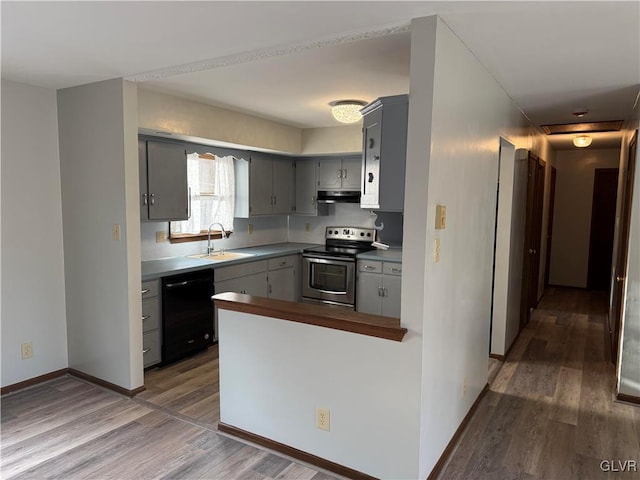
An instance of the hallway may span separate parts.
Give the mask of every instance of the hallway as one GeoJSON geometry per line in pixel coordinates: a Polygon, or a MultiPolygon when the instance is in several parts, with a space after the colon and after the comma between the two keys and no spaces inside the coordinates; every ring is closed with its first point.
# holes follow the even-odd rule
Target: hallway
{"type": "Polygon", "coordinates": [[[640,407],[614,402],[615,382],[615,368],[608,360],[604,328],[607,298],[605,294],[576,289],[554,287],[548,289],[538,307],[532,314],[531,321],[522,331],[506,361],[479,405],[449,462],[444,468],[439,478],[448,480],[499,479],[566,479],[585,480],[605,478],[640,479],[640,407]],[[613,461],[613,467],[622,470],[618,461],[635,460],[636,471],[602,472],[600,465],[603,460],[613,461]]]}

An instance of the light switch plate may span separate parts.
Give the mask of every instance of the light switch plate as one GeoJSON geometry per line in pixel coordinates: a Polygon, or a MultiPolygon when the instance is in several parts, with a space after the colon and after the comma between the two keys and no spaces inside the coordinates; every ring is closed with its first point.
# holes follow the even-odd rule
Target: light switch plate
{"type": "Polygon", "coordinates": [[[446,225],[446,206],[444,205],[436,205],[435,228],[436,230],[445,229],[446,225]]]}

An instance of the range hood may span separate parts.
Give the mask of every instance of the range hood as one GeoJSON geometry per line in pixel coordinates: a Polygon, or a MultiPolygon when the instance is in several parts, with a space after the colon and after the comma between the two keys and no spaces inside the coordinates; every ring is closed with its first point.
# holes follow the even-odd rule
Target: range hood
{"type": "Polygon", "coordinates": [[[317,193],[317,203],[323,204],[344,203],[360,203],[361,191],[337,191],[319,190],[317,193]]]}

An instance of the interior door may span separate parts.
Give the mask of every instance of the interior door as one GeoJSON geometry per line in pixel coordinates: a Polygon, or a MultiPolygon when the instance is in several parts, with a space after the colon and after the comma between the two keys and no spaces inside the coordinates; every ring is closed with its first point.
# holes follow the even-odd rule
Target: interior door
{"type": "Polygon", "coordinates": [[[638,131],[636,131],[629,146],[627,168],[624,176],[621,195],[620,229],[617,253],[613,270],[613,277],[610,312],[608,316],[612,363],[616,363],[618,355],[623,295],[627,266],[627,254],[629,242],[629,231],[631,216],[631,206],[633,195],[633,190],[638,131]]]}
{"type": "Polygon", "coordinates": [[[529,152],[528,163],[527,198],[523,266],[521,312],[521,327],[529,322],[531,309],[537,307],[538,297],[538,285],[540,262],[540,253],[542,222],[542,212],[544,189],[545,163],[533,154],[529,152]]]}
{"type": "Polygon", "coordinates": [[[601,291],[609,291],[611,280],[612,256],[613,249],[619,169],[615,168],[595,169],[591,220],[587,283],[587,289],[601,291]]]}
{"type": "Polygon", "coordinates": [[[547,226],[547,236],[546,240],[547,244],[546,253],[545,281],[544,283],[545,289],[549,284],[551,249],[552,242],[553,220],[554,215],[555,195],[556,181],[557,171],[555,167],[551,167],[551,173],[549,205],[549,212],[547,226]]]}

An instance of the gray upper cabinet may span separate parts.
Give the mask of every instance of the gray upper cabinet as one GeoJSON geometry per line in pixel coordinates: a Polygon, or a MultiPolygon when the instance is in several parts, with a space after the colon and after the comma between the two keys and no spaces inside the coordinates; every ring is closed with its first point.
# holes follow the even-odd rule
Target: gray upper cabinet
{"type": "Polygon", "coordinates": [[[249,171],[249,216],[261,215],[288,214],[292,212],[293,208],[294,176],[293,159],[259,153],[252,153],[249,171]]]}
{"type": "Polygon", "coordinates": [[[360,190],[362,160],[360,156],[350,156],[339,158],[334,157],[324,158],[318,161],[318,190],[329,190],[333,191],[346,190],[360,190]]]}
{"type": "Polygon", "coordinates": [[[408,95],[399,95],[395,96],[382,97],[363,108],[363,149],[362,160],[363,178],[361,202],[361,208],[376,209],[393,212],[402,212],[404,207],[404,191],[406,156],[406,147],[408,112],[408,95]]]}
{"type": "Polygon", "coordinates": [[[158,221],[179,220],[187,220],[189,215],[188,201],[187,164],[186,149],[183,145],[161,142],[147,141],[140,139],[139,144],[140,202],[141,219],[158,221]]]}
{"type": "Polygon", "coordinates": [[[298,159],[295,163],[295,213],[299,215],[318,215],[317,192],[317,162],[313,160],[298,159]]]}

